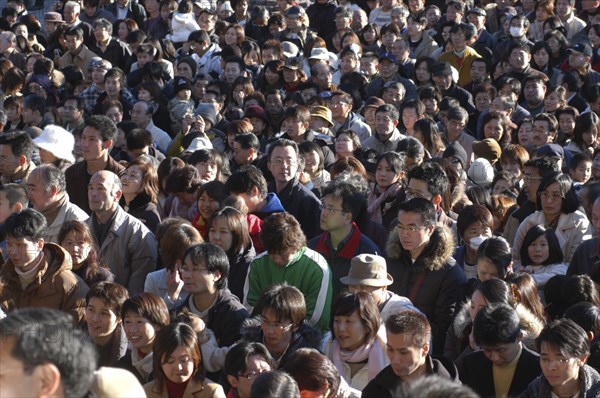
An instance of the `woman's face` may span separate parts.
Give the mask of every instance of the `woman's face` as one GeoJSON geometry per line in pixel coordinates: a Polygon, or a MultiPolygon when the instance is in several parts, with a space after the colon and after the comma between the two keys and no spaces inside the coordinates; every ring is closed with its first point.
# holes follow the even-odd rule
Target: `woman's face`
{"type": "Polygon", "coordinates": [[[108,304],[96,297],[92,297],[87,304],[85,312],[85,320],[87,324],[88,332],[92,339],[102,338],[111,336],[114,331],[121,321],[121,320],[108,304]]]}
{"type": "Polygon", "coordinates": [[[368,44],[372,45],[377,39],[377,37],[375,31],[372,29],[367,29],[363,34],[363,38],[367,44],[368,44]]]}
{"type": "Polygon", "coordinates": [[[491,260],[485,257],[482,257],[477,260],[476,266],[476,270],[477,274],[479,280],[483,282],[490,279],[495,278],[499,280],[500,276],[496,267],[491,260]]]}
{"type": "Polygon", "coordinates": [[[162,358],[161,364],[162,370],[166,378],[173,383],[180,384],[186,382],[192,377],[195,367],[191,353],[188,348],[179,345],[170,356],[162,358]]]}
{"type": "Polygon", "coordinates": [[[386,48],[391,49],[392,46],[398,37],[393,33],[389,31],[382,36],[382,43],[386,48]]]}
{"type": "Polygon", "coordinates": [[[137,194],[142,192],[143,188],[142,184],[144,175],[142,170],[137,166],[132,166],[126,169],[124,174],[120,177],[122,186],[122,190],[123,194],[137,194]]]}
{"type": "Polygon", "coordinates": [[[126,23],[123,22],[119,24],[118,31],[118,36],[120,40],[125,41],[128,34],[129,34],[129,30],[126,24],[126,23]]]}
{"type": "Polygon", "coordinates": [[[297,72],[298,71],[287,68],[283,68],[283,75],[284,81],[289,84],[293,83],[299,80],[299,77],[297,72]]]}
{"type": "Polygon", "coordinates": [[[559,54],[560,50],[560,45],[559,41],[555,38],[550,38],[547,42],[548,45],[553,55],[557,56],[559,54]]]}
{"type": "Polygon", "coordinates": [[[547,221],[553,220],[560,215],[562,211],[562,207],[564,199],[562,193],[561,193],[559,184],[556,182],[551,184],[542,191],[538,190],[539,195],[540,193],[540,198],[543,212],[547,221]]]}
{"type": "Polygon", "coordinates": [[[273,85],[278,83],[280,79],[280,74],[276,72],[271,71],[268,67],[265,70],[265,80],[266,80],[268,84],[273,85]]]}
{"type": "Polygon", "coordinates": [[[274,310],[270,308],[265,309],[261,315],[261,327],[264,337],[264,341],[267,347],[279,347],[288,345],[291,340],[294,329],[291,320],[279,318],[274,310]]]}
{"type": "Polygon", "coordinates": [[[193,73],[192,69],[188,63],[184,62],[181,62],[177,65],[176,76],[180,76],[188,78],[190,81],[193,80],[193,73]]]}
{"type": "Polygon", "coordinates": [[[55,156],[55,155],[48,151],[44,149],[38,147],[41,161],[42,164],[55,164],[53,163],[59,159],[55,156]]]}
{"type": "Polygon", "coordinates": [[[541,343],[540,356],[540,363],[543,374],[552,388],[556,389],[578,380],[580,367],[582,366],[583,362],[582,358],[574,357],[567,357],[556,347],[545,341],[541,343]]]}
{"type": "Polygon", "coordinates": [[[389,164],[386,160],[382,159],[378,164],[376,169],[375,178],[377,183],[379,187],[383,188],[387,188],[398,181],[400,177],[396,172],[392,170],[389,164]]]}
{"type": "Polygon", "coordinates": [[[204,162],[200,162],[195,165],[200,175],[200,177],[203,183],[213,181],[216,179],[218,172],[218,167],[217,162],[213,160],[211,160],[204,162]]]}
{"type": "Polygon", "coordinates": [[[499,142],[503,135],[503,128],[501,122],[497,119],[492,119],[487,123],[485,124],[484,129],[484,134],[485,138],[491,138],[499,142]]]}
{"type": "Polygon", "coordinates": [[[317,152],[314,150],[304,154],[305,166],[305,171],[312,175],[313,175],[318,172],[319,165],[320,161],[320,158],[317,152]]]}
{"type": "Polygon", "coordinates": [[[365,109],[363,113],[366,123],[370,126],[375,126],[376,112],[377,108],[373,107],[370,107],[365,109]]]}
{"type": "Polygon", "coordinates": [[[533,241],[528,247],[528,254],[534,265],[542,265],[549,257],[549,251],[548,240],[544,234],[533,241]]]}
{"type": "Polygon", "coordinates": [[[516,161],[512,159],[508,158],[501,161],[501,166],[503,171],[506,171],[512,173],[515,177],[520,178],[522,173],[520,165],[517,161],[516,161]]]}
{"type": "Polygon", "coordinates": [[[596,133],[595,128],[592,128],[582,134],[582,139],[585,144],[589,147],[594,145],[596,141],[596,133]]]}
{"type": "Polygon", "coordinates": [[[149,91],[141,87],[138,93],[138,100],[142,101],[152,101],[153,99],[149,91]]]}
{"type": "Polygon", "coordinates": [[[486,306],[488,303],[486,299],[482,293],[478,290],[475,290],[471,297],[471,301],[469,309],[469,315],[471,319],[473,322],[475,318],[480,309],[486,306]]]}
{"type": "Polygon", "coordinates": [[[536,20],[540,22],[543,22],[549,18],[549,14],[545,8],[541,7],[537,7],[536,10],[536,20]]]}
{"type": "Polygon", "coordinates": [[[199,212],[205,220],[208,220],[216,210],[218,210],[220,203],[216,200],[212,198],[204,191],[200,196],[197,203],[199,212]]]}
{"type": "Polygon", "coordinates": [[[6,115],[8,120],[12,122],[19,121],[21,116],[21,112],[20,112],[18,107],[16,106],[10,106],[6,108],[6,115]]]}
{"type": "Polygon", "coordinates": [[[244,60],[246,65],[249,66],[253,66],[258,64],[259,63],[259,59],[258,54],[255,50],[251,50],[245,55],[244,60]]]}
{"type": "Polygon", "coordinates": [[[209,241],[214,244],[222,248],[225,252],[229,251],[232,245],[233,237],[232,232],[227,223],[223,217],[219,217],[213,220],[210,230],[209,228],[209,241]]]}
{"type": "Polygon", "coordinates": [[[252,132],[258,136],[261,136],[266,127],[266,124],[263,119],[262,119],[258,117],[250,117],[250,121],[253,127],[253,131],[252,132]]]}
{"type": "Polygon", "coordinates": [[[366,343],[367,330],[361,319],[357,310],[356,310],[349,316],[338,315],[334,316],[333,329],[334,335],[342,350],[349,351],[353,351],[359,348],[366,343]]]}
{"type": "Polygon", "coordinates": [[[533,125],[530,123],[523,123],[519,129],[518,134],[518,138],[519,144],[526,148],[532,145],[532,133],[533,125]]]}
{"type": "Polygon", "coordinates": [[[133,312],[129,312],[125,314],[124,321],[124,329],[128,340],[132,347],[142,351],[142,352],[147,353],[151,351],[155,336],[157,331],[149,320],[133,312]]]}
{"type": "Polygon", "coordinates": [[[591,43],[594,48],[599,48],[600,46],[600,36],[596,33],[595,29],[591,28],[588,34],[588,37],[591,43]]]}
{"type": "Polygon", "coordinates": [[[238,85],[236,86],[235,86],[232,92],[232,97],[235,102],[239,105],[242,105],[245,97],[245,92],[243,86],[239,85],[238,85]]]}
{"type": "Polygon", "coordinates": [[[69,231],[65,236],[62,242],[61,241],[61,245],[71,256],[73,264],[76,267],[84,262],[87,258],[90,252],[91,248],[91,243],[84,240],[81,236],[77,234],[73,231],[69,231]]]}
{"type": "Polygon", "coordinates": [[[489,94],[485,92],[481,92],[476,95],[475,100],[475,104],[478,111],[481,112],[489,108],[492,102],[492,98],[491,98],[490,94],[489,94]]]}
{"type": "Polygon", "coordinates": [[[335,141],[335,150],[337,154],[346,155],[351,156],[354,150],[355,150],[354,146],[353,141],[347,134],[340,134],[335,141]]]}
{"type": "Polygon", "coordinates": [[[510,189],[510,187],[509,183],[505,180],[501,179],[496,182],[496,183],[493,188],[492,193],[494,195],[499,195],[503,193],[505,191],[510,189]]]}
{"type": "Polygon", "coordinates": [[[540,48],[534,55],[534,60],[536,65],[540,68],[544,68],[548,64],[550,56],[549,55],[545,48],[540,48]]]}
{"type": "Polygon", "coordinates": [[[225,32],[224,39],[225,43],[230,46],[237,45],[237,39],[238,41],[237,34],[235,28],[230,28],[225,32]]]}
{"type": "Polygon", "coordinates": [[[431,81],[431,74],[428,69],[428,66],[426,62],[421,62],[415,70],[415,74],[418,81],[422,83],[429,82],[431,81]]]}
{"type": "Polygon", "coordinates": [[[556,111],[562,103],[561,99],[557,92],[556,94],[556,92],[549,94],[544,100],[544,104],[546,112],[552,112],[556,111]]]}

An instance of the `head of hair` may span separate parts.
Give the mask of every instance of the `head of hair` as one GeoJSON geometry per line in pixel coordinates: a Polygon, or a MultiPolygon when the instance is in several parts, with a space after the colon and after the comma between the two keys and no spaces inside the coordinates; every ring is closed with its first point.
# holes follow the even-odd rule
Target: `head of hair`
{"type": "Polygon", "coordinates": [[[573,136],[572,140],[579,145],[585,148],[587,145],[583,139],[583,134],[591,132],[595,138],[600,130],[600,119],[594,111],[582,113],[576,120],[575,125],[573,132],[573,136]]]}
{"type": "Polygon", "coordinates": [[[300,398],[300,391],[297,383],[291,376],[284,372],[280,371],[272,371],[263,373],[256,378],[251,388],[251,397],[275,398],[279,397],[300,398]]]}
{"type": "Polygon", "coordinates": [[[186,250],[193,245],[203,243],[203,239],[197,229],[190,224],[186,223],[176,223],[167,227],[165,231],[159,239],[159,253],[162,260],[163,264],[167,270],[173,270],[175,267],[177,262],[182,262],[186,250]]]}
{"type": "Polygon", "coordinates": [[[542,344],[545,343],[556,349],[566,358],[586,356],[590,354],[590,345],[586,331],[571,319],[560,319],[551,323],[544,328],[536,340],[536,344],[539,352],[541,352],[542,344]]]}
{"type": "Polygon", "coordinates": [[[536,206],[538,209],[542,209],[542,200],[541,195],[548,187],[557,182],[562,200],[561,213],[568,214],[575,212],[579,207],[579,199],[573,187],[572,180],[569,175],[558,172],[543,176],[538,189],[537,194],[536,206]]]}
{"type": "Polygon", "coordinates": [[[471,205],[467,206],[460,211],[457,221],[457,231],[460,237],[463,237],[466,231],[469,227],[475,223],[479,222],[484,226],[492,230],[494,226],[493,217],[491,213],[485,206],[481,205],[471,205]]]}
{"type": "Polygon", "coordinates": [[[18,203],[24,208],[28,208],[29,201],[27,191],[23,185],[14,183],[8,183],[0,186],[0,193],[4,193],[4,200],[8,200],[8,204],[11,208],[18,203]]]}
{"type": "Polygon", "coordinates": [[[337,369],[330,359],[315,349],[311,348],[300,348],[290,355],[283,366],[283,370],[292,376],[296,381],[301,391],[305,390],[312,391],[322,391],[325,389],[330,392],[325,398],[334,398],[340,385],[341,377],[337,369]]]}
{"type": "Polygon", "coordinates": [[[297,252],[306,245],[306,238],[297,219],[288,212],[273,214],[266,219],[263,224],[260,236],[266,251],[272,254],[289,254],[297,252]]]}
{"type": "Polygon", "coordinates": [[[513,288],[513,294],[516,302],[519,303],[532,312],[538,319],[543,320],[545,319],[544,307],[541,301],[535,280],[528,274],[514,274],[510,276],[509,282],[513,288]]]}
{"type": "Polygon", "coordinates": [[[137,315],[146,319],[156,328],[159,329],[170,324],[169,311],[163,299],[155,294],[148,292],[144,292],[129,298],[123,303],[121,311],[121,319],[123,319],[129,314],[137,315]]]}
{"type": "Polygon", "coordinates": [[[0,138],[0,145],[4,145],[9,146],[13,155],[17,157],[25,156],[28,161],[30,161],[32,157],[35,147],[35,145],[29,135],[25,133],[21,132],[16,132],[14,133],[4,133],[0,138]]]}
{"type": "Polygon", "coordinates": [[[420,347],[429,342],[431,338],[431,326],[425,315],[421,313],[409,310],[391,315],[385,322],[385,326],[387,333],[396,334],[406,334],[412,336],[413,345],[416,347],[420,347]]]}
{"type": "Polygon", "coordinates": [[[257,188],[259,196],[264,199],[267,195],[268,189],[266,180],[262,172],[255,165],[245,165],[233,173],[228,179],[226,185],[226,189],[233,194],[243,194],[241,193],[251,194],[253,189],[257,188]]]}
{"type": "Polygon", "coordinates": [[[211,273],[219,272],[220,278],[216,283],[216,289],[221,290],[227,288],[227,279],[229,275],[229,260],[225,252],[219,246],[209,243],[202,243],[189,247],[186,251],[183,257],[184,261],[189,257],[191,261],[194,265],[202,265],[211,273]]]}
{"type": "Polygon", "coordinates": [[[248,224],[246,216],[236,209],[227,206],[216,211],[212,216],[209,222],[208,229],[209,233],[214,227],[217,220],[221,220],[225,223],[231,234],[232,238],[231,247],[226,253],[229,258],[232,259],[241,252],[247,250],[251,244],[251,240],[248,228],[248,224]]]}
{"type": "Polygon", "coordinates": [[[114,142],[116,139],[118,134],[117,127],[111,119],[106,116],[102,115],[93,115],[85,118],[85,126],[93,128],[99,132],[101,136],[103,142],[110,140],[114,142]]]}
{"type": "Polygon", "coordinates": [[[125,301],[128,297],[128,292],[126,288],[117,283],[108,282],[104,281],[92,286],[86,295],[86,305],[89,305],[92,298],[96,298],[102,301],[106,305],[110,307],[111,311],[115,314],[117,318],[121,319],[121,309],[125,301]]]}
{"type": "Polygon", "coordinates": [[[282,320],[289,320],[292,324],[295,330],[299,329],[303,324],[306,317],[306,305],[303,293],[299,289],[284,282],[279,284],[272,285],[263,291],[259,297],[255,309],[254,307],[253,315],[261,316],[265,311],[270,310],[274,312],[278,322],[282,320]]]}
{"type": "Polygon", "coordinates": [[[426,183],[429,193],[433,196],[438,195],[443,196],[445,192],[449,190],[449,183],[447,175],[439,164],[431,162],[427,162],[415,167],[408,172],[407,180],[409,184],[411,179],[419,180],[426,183]]]}
{"type": "Polygon", "coordinates": [[[165,190],[170,193],[191,192],[195,192],[201,186],[201,179],[198,170],[192,165],[187,164],[182,167],[174,168],[166,178],[166,183],[165,190]]]}
{"type": "Polygon", "coordinates": [[[417,197],[404,202],[399,207],[399,212],[413,213],[420,214],[422,220],[423,226],[428,227],[436,225],[437,213],[434,206],[429,200],[422,198],[417,197]]]}
{"type": "Polygon", "coordinates": [[[45,217],[39,212],[33,209],[26,208],[19,212],[11,214],[4,222],[4,228],[6,236],[18,239],[23,238],[33,242],[36,242],[44,238],[47,228],[47,222],[45,217]]]}
{"type": "Polygon", "coordinates": [[[530,265],[534,265],[528,252],[528,248],[534,241],[542,236],[546,238],[548,246],[549,256],[541,265],[547,265],[561,263],[563,262],[563,254],[557,237],[554,231],[550,228],[546,228],[541,225],[534,225],[526,233],[522,243],[520,255],[522,264],[525,266],[530,265]]]}
{"type": "Polygon", "coordinates": [[[104,268],[104,265],[98,255],[98,248],[95,239],[91,230],[87,223],[75,220],[70,220],[64,222],[59,232],[57,242],[62,245],[68,233],[72,232],[77,239],[89,245],[90,249],[86,261],[87,266],[85,268],[83,279],[87,281],[96,280],[97,275],[100,273],[100,267],[104,268]]]}
{"type": "Polygon", "coordinates": [[[595,338],[600,334],[600,308],[589,302],[581,302],[571,305],[564,313],[564,318],[572,320],[587,332],[592,332],[595,338]]]}
{"type": "Polygon", "coordinates": [[[228,352],[225,358],[224,369],[224,373],[229,376],[237,377],[241,374],[246,373],[249,358],[255,356],[261,357],[266,362],[273,367],[274,365],[273,359],[267,348],[262,343],[256,342],[249,342],[243,341],[233,346],[228,352]]]}
{"type": "Polygon", "coordinates": [[[516,342],[521,332],[520,321],[519,317],[515,309],[508,304],[500,303],[488,305],[482,308],[476,316],[473,325],[473,333],[475,341],[479,346],[488,346],[492,347],[501,344],[507,344],[516,342]]]}
{"type": "Polygon", "coordinates": [[[501,236],[489,238],[482,242],[477,251],[477,260],[482,259],[487,259],[497,268],[499,279],[505,279],[508,275],[508,268],[512,263],[512,254],[510,246],[506,240],[501,236]]]}
{"type": "Polygon", "coordinates": [[[365,329],[364,344],[375,338],[379,329],[381,323],[379,310],[371,294],[367,292],[360,291],[355,293],[345,292],[341,293],[335,300],[333,304],[330,324],[331,330],[334,330],[335,320],[336,316],[344,316],[349,317],[356,311],[359,318],[365,329]]]}
{"type": "Polygon", "coordinates": [[[510,284],[500,279],[492,278],[477,284],[474,289],[474,292],[477,291],[481,293],[489,304],[496,303],[504,303],[510,305],[511,307],[515,307],[516,303],[514,298],[513,291],[510,284]]]}

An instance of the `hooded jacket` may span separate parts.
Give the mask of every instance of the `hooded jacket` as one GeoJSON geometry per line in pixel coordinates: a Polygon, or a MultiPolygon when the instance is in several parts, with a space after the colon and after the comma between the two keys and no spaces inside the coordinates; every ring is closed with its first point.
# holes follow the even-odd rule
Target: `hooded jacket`
{"type": "Polygon", "coordinates": [[[200,30],[200,28],[195,19],[195,16],[193,12],[188,13],[184,13],[174,12],[172,22],[172,30],[173,34],[167,35],[166,38],[176,43],[181,43],[187,41],[189,34],[195,31],[200,30]]]}
{"type": "Polygon", "coordinates": [[[442,353],[448,329],[452,321],[457,304],[463,298],[466,279],[464,272],[456,263],[452,256],[454,243],[452,231],[447,226],[437,225],[425,247],[414,263],[409,252],[404,249],[400,242],[397,228],[391,233],[387,246],[387,257],[388,271],[394,279],[394,283],[388,289],[399,295],[407,297],[412,301],[414,305],[426,315],[432,327],[433,353],[442,353]]]}
{"type": "Polygon", "coordinates": [[[72,267],[72,261],[70,255],[61,246],[51,243],[45,243],[43,250],[43,259],[34,281],[23,290],[19,278],[15,271],[15,267],[10,258],[4,265],[0,274],[0,308],[6,312],[27,307],[41,307],[57,309],[70,313],[74,317],[74,321],[78,323],[83,319],[86,305],[85,297],[89,289],[87,285],[71,271],[72,267]]]}

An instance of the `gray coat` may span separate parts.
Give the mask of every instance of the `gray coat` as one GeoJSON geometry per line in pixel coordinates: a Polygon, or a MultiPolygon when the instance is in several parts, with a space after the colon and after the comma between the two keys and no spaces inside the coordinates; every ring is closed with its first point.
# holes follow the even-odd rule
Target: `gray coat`
{"type": "MultiPolygon", "coordinates": [[[[579,370],[580,390],[578,397],[585,398],[595,398],[600,397],[600,374],[594,369],[587,365],[585,365],[579,370]]],[[[550,398],[552,392],[551,387],[544,375],[542,374],[530,383],[526,391],[520,394],[518,398],[550,398]]]]}

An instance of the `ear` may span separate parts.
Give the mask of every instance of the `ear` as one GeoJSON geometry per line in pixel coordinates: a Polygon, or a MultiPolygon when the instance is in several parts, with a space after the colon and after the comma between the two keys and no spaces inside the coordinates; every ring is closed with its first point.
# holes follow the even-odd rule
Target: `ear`
{"type": "Polygon", "coordinates": [[[39,397],[43,398],[48,397],[48,398],[60,396],[63,394],[61,382],[61,377],[59,369],[53,364],[47,363],[36,367],[34,371],[40,383],[39,397]]]}
{"type": "Polygon", "coordinates": [[[22,211],[23,209],[23,205],[21,203],[17,202],[12,208],[12,213],[18,213],[22,211]]]}
{"type": "Polygon", "coordinates": [[[252,197],[259,196],[260,193],[258,187],[257,188],[256,186],[251,189],[251,195],[252,197]]]}
{"type": "Polygon", "coordinates": [[[422,346],[422,352],[421,352],[423,357],[427,356],[428,355],[430,350],[430,346],[429,341],[422,346]]]}
{"type": "Polygon", "coordinates": [[[19,163],[19,166],[23,168],[27,166],[28,160],[27,162],[27,157],[24,155],[20,155],[18,159],[19,163]]]}
{"type": "Polygon", "coordinates": [[[117,201],[119,201],[122,196],[122,192],[123,191],[119,190],[114,193],[114,194],[117,201]]]}
{"type": "Polygon", "coordinates": [[[56,196],[58,192],[58,188],[56,186],[52,186],[51,189],[51,195],[52,197],[56,196]]]}
{"type": "Polygon", "coordinates": [[[222,277],[221,273],[219,271],[215,271],[214,273],[213,271],[213,278],[215,282],[219,281],[222,277]]]}
{"type": "Polygon", "coordinates": [[[43,240],[45,239],[39,239],[36,243],[37,248],[40,250],[42,250],[44,246],[45,241],[43,240]]]}
{"type": "Polygon", "coordinates": [[[394,126],[397,126],[399,122],[399,120],[394,120],[393,123],[394,126]]]}
{"type": "Polygon", "coordinates": [[[112,148],[113,144],[114,143],[112,139],[109,139],[103,142],[103,147],[107,149],[108,149],[112,148]]]}
{"type": "Polygon", "coordinates": [[[233,388],[237,388],[238,382],[237,378],[231,375],[227,375],[227,380],[229,383],[233,388]]]}
{"type": "Polygon", "coordinates": [[[513,262],[511,261],[509,265],[507,267],[507,274],[509,273],[513,273],[513,262]]]}
{"type": "Polygon", "coordinates": [[[436,206],[436,209],[439,208],[441,203],[442,199],[441,195],[437,194],[432,199],[433,204],[436,206]]]}
{"type": "Polygon", "coordinates": [[[248,153],[249,157],[253,157],[255,153],[255,152],[254,148],[249,148],[249,152],[248,153]]]}

